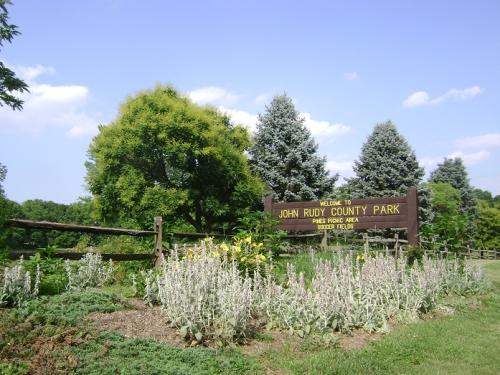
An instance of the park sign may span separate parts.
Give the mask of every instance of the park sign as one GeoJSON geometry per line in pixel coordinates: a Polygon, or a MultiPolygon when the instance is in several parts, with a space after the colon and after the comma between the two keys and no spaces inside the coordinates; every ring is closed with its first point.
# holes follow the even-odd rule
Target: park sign
{"type": "Polygon", "coordinates": [[[401,228],[406,228],[408,232],[408,244],[413,245],[418,245],[418,213],[417,192],[415,187],[410,187],[404,197],[385,197],[362,199],[327,199],[323,200],[279,203],[273,203],[271,195],[264,199],[264,208],[266,212],[271,212],[273,217],[280,220],[277,230],[292,231],[314,231],[401,228]]]}

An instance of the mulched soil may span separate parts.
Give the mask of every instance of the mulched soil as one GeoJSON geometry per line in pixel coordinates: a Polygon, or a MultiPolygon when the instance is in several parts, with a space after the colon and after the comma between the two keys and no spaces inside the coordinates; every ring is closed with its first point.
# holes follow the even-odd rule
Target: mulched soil
{"type": "Polygon", "coordinates": [[[126,310],[109,313],[92,313],[87,316],[86,320],[90,321],[95,328],[99,330],[116,331],[122,334],[126,337],[135,338],[151,338],[159,342],[167,343],[179,347],[186,347],[188,344],[179,334],[178,330],[170,327],[161,310],[159,307],[150,307],[146,305],[140,300],[129,300],[128,302],[134,308],[131,310],[126,310]]]}

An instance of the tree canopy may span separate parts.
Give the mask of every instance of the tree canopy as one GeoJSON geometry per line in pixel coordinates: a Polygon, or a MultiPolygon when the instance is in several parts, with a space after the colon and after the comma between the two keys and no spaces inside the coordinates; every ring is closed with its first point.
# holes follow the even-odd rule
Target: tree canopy
{"type": "Polygon", "coordinates": [[[350,191],[353,197],[360,198],[388,196],[404,196],[409,186],[418,186],[424,174],[424,170],[419,165],[415,154],[404,137],[400,135],[396,127],[391,121],[383,123],[376,125],[372,133],[363,145],[359,160],[354,162],[354,171],[357,176],[349,180],[350,191]]]}
{"type": "MultiPolygon", "coordinates": [[[[21,110],[24,102],[13,94],[17,92],[20,93],[28,91],[28,86],[25,82],[18,78],[12,70],[6,67],[4,63],[0,60],[0,106],[6,105],[15,110],[21,110]]],[[[11,4],[11,0],[0,0],[0,48],[3,47],[5,42],[11,43],[14,37],[19,34],[16,26],[9,23],[9,19],[7,5],[11,4]]]]}
{"type": "Polygon", "coordinates": [[[322,198],[332,191],[338,176],[330,177],[326,167],[326,159],[318,156],[318,147],[311,134],[304,124],[304,120],[296,109],[290,97],[285,94],[273,97],[264,114],[259,114],[255,142],[250,152],[253,170],[265,181],[272,193],[275,200],[284,201],[312,200],[322,198]]]}
{"type": "Polygon", "coordinates": [[[473,235],[474,229],[474,220],[477,213],[477,203],[475,197],[474,191],[469,182],[469,178],[465,167],[461,158],[455,158],[453,159],[445,158],[443,162],[439,164],[436,170],[431,173],[429,181],[434,183],[441,182],[449,184],[460,192],[460,198],[461,202],[460,207],[460,211],[467,216],[469,226],[468,233],[473,235]]]}
{"type": "Polygon", "coordinates": [[[434,214],[431,225],[425,226],[423,231],[425,236],[429,238],[433,237],[441,240],[445,240],[450,244],[462,244],[464,240],[467,227],[467,218],[460,212],[461,201],[460,191],[452,186],[448,183],[439,182],[435,183],[427,183],[427,185],[431,192],[431,206],[434,214]]]}
{"type": "Polygon", "coordinates": [[[150,228],[154,216],[161,215],[169,223],[188,223],[198,231],[210,231],[235,224],[237,218],[249,208],[259,203],[263,192],[263,183],[250,170],[245,152],[250,146],[248,133],[243,127],[232,125],[227,117],[208,107],[197,106],[168,86],[158,86],[153,90],[143,92],[127,99],[120,109],[117,119],[108,125],[99,127],[99,133],[90,144],[87,181],[91,192],[95,195],[97,208],[103,220],[111,223],[126,222],[150,228]]]}

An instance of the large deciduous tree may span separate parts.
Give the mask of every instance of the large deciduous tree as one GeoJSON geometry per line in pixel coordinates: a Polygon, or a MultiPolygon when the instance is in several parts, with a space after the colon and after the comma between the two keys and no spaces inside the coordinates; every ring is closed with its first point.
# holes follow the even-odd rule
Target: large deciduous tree
{"type": "MultiPolygon", "coordinates": [[[[13,110],[22,109],[23,101],[14,95],[12,93],[20,93],[28,91],[28,87],[26,83],[17,77],[15,73],[10,69],[6,67],[4,63],[0,60],[0,106],[6,105],[11,107],[13,110]]],[[[0,51],[5,42],[11,42],[15,36],[19,34],[16,26],[9,23],[9,19],[7,5],[11,4],[11,0],[0,0],[0,51]]]]}
{"type": "Polygon", "coordinates": [[[425,226],[423,231],[425,236],[429,238],[436,238],[439,240],[445,240],[450,244],[461,244],[465,238],[465,234],[467,229],[467,218],[460,212],[461,200],[460,191],[451,186],[449,183],[440,182],[432,183],[426,184],[431,192],[431,205],[433,213],[433,217],[431,225],[425,226]]]}
{"type": "Polygon", "coordinates": [[[304,124],[304,120],[296,109],[290,97],[285,94],[273,97],[264,114],[259,114],[255,142],[250,152],[253,170],[264,180],[272,192],[274,200],[283,201],[313,200],[324,197],[333,190],[338,176],[330,177],[326,167],[326,159],[318,156],[318,146],[304,124]]]}
{"type": "Polygon", "coordinates": [[[158,86],[153,90],[143,92],[127,99],[120,109],[117,119],[107,126],[100,126],[99,133],[90,144],[87,180],[90,190],[96,197],[97,208],[104,220],[108,222],[134,223],[143,227],[151,226],[154,215],[162,215],[168,224],[181,221],[189,223],[198,231],[209,231],[218,229],[225,225],[232,225],[241,214],[260,201],[263,191],[263,183],[251,173],[245,152],[250,146],[248,132],[242,127],[232,125],[227,117],[208,107],[197,106],[170,87],[158,86]]]}

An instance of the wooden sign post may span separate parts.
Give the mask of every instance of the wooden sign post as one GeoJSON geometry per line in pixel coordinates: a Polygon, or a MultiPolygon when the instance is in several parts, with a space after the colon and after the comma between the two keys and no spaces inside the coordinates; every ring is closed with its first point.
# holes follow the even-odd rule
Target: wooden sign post
{"type": "Polygon", "coordinates": [[[279,203],[273,203],[271,195],[264,199],[264,210],[281,221],[276,229],[288,231],[312,231],[372,229],[395,228],[408,228],[408,245],[419,245],[419,236],[417,191],[415,187],[409,187],[406,197],[391,197],[345,200],[329,199],[325,200],[279,203]]]}

